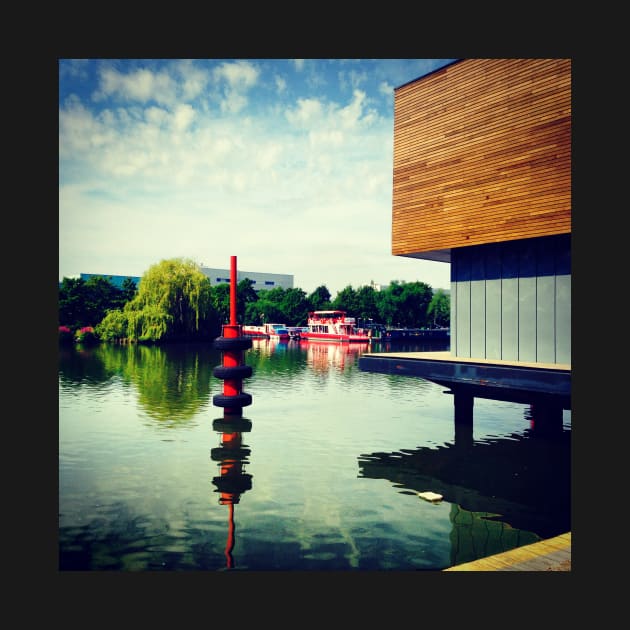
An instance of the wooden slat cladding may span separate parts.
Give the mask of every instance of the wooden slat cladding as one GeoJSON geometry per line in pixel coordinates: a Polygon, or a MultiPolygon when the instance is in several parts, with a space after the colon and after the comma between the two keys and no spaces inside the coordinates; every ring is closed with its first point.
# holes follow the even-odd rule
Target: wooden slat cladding
{"type": "Polygon", "coordinates": [[[571,59],[465,59],[396,89],[394,99],[393,193],[392,210],[392,254],[397,255],[416,255],[459,247],[566,233],[571,233],[571,59]]]}

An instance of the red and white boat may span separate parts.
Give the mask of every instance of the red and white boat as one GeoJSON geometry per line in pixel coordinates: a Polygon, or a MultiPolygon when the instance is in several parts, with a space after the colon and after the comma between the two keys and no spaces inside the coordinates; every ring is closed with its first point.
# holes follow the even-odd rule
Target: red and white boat
{"type": "Polygon", "coordinates": [[[372,339],[368,331],[356,327],[356,321],[354,317],[348,317],[345,311],[341,310],[322,310],[309,312],[307,323],[308,330],[301,333],[301,339],[312,341],[368,342],[372,339]]]}
{"type": "Polygon", "coordinates": [[[272,323],[267,323],[261,326],[251,325],[242,325],[241,330],[243,335],[255,338],[273,339],[285,341],[289,340],[290,336],[286,326],[284,324],[272,323]]]}
{"type": "Polygon", "coordinates": [[[241,330],[242,334],[246,336],[255,338],[268,339],[269,337],[264,326],[248,325],[242,325],[241,330]]]}

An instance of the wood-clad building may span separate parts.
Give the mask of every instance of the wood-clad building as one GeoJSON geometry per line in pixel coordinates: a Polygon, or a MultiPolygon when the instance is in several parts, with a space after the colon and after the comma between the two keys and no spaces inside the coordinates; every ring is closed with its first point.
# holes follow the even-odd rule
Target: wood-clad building
{"type": "Polygon", "coordinates": [[[571,59],[463,59],[397,88],[394,92],[394,130],[392,224],[392,254],[451,263],[451,352],[454,356],[521,361],[571,364],[571,59]]]}

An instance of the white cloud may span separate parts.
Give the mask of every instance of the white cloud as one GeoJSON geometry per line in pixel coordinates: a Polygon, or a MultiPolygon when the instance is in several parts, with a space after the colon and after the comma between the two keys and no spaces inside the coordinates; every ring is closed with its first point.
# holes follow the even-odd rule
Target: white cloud
{"type": "Polygon", "coordinates": [[[236,62],[224,62],[215,68],[213,74],[215,84],[219,86],[223,95],[220,105],[221,110],[225,113],[233,115],[238,113],[244,109],[248,103],[247,93],[257,84],[260,72],[252,63],[245,61],[238,61],[236,62]]]}
{"type": "Polygon", "coordinates": [[[68,60],[63,60],[63,63],[59,67],[60,78],[69,77],[74,77],[75,79],[86,80],[89,78],[89,61],[86,59],[72,59],[68,60]]]}
{"type": "Polygon", "coordinates": [[[287,85],[287,81],[283,78],[279,76],[276,76],[274,80],[275,80],[276,89],[278,94],[281,94],[286,91],[287,85]]]}
{"type": "Polygon", "coordinates": [[[354,90],[353,95],[353,99],[350,104],[340,110],[338,115],[342,126],[351,129],[356,128],[361,122],[368,123],[374,119],[374,114],[370,111],[363,117],[365,97],[365,93],[359,90],[354,90]]]}
{"type": "Polygon", "coordinates": [[[187,104],[181,104],[176,107],[173,116],[173,129],[178,132],[185,131],[191,124],[195,117],[195,113],[192,107],[187,104]]]}
{"type": "Polygon", "coordinates": [[[224,79],[232,89],[246,89],[250,88],[256,84],[259,74],[258,70],[252,63],[245,61],[238,61],[236,62],[225,62],[221,64],[215,69],[214,73],[215,79],[224,79]]]}
{"type": "Polygon", "coordinates": [[[384,81],[383,81],[379,83],[378,87],[379,93],[389,97],[393,97],[394,87],[388,83],[384,81]]]}
{"type": "MultiPolygon", "coordinates": [[[[193,257],[212,267],[228,266],[230,255],[239,255],[241,268],[295,274],[295,285],[309,292],[324,283],[333,294],[350,283],[357,287],[372,280],[386,285],[391,279],[422,279],[436,287],[448,285],[448,264],[443,267],[444,284],[421,276],[425,263],[391,256],[392,118],[379,115],[373,105],[386,82],[370,86],[362,71],[346,72],[346,77],[363,86],[351,92],[335,91],[323,72],[329,66],[308,59],[309,75],[330,89],[313,96],[301,90],[292,73],[280,74],[281,64],[270,64],[266,79],[261,65],[249,61],[216,63],[213,70],[198,61],[177,60],[165,65],[123,71],[124,65],[107,64],[97,76],[99,100],[95,103],[75,89],[59,106],[60,193],[59,198],[60,277],[76,272],[141,275],[149,266],[171,256],[193,257]],[[327,260],[328,266],[313,265],[313,260],[327,260]],[[242,113],[250,101],[257,106],[242,113]]],[[[69,65],[62,73],[79,76],[84,64],[69,65]]],[[[305,70],[304,60],[292,60],[295,69],[305,70]]],[[[431,266],[432,278],[440,274],[431,266]]]]}
{"type": "Polygon", "coordinates": [[[300,98],[297,102],[297,106],[293,109],[286,110],[285,116],[290,123],[301,128],[307,128],[311,125],[319,122],[323,115],[323,107],[319,100],[313,99],[304,99],[300,98]]]}
{"type": "Polygon", "coordinates": [[[94,99],[99,101],[109,97],[115,97],[123,101],[145,103],[154,99],[158,104],[171,105],[176,102],[177,94],[176,83],[167,71],[154,72],[143,67],[128,74],[122,73],[111,67],[102,67],[100,74],[100,81],[99,88],[94,95],[94,99]]]}
{"type": "Polygon", "coordinates": [[[363,84],[368,80],[368,74],[364,71],[357,71],[353,69],[349,71],[339,71],[339,78],[342,87],[348,86],[352,91],[356,91],[363,84]]]}
{"type": "Polygon", "coordinates": [[[181,90],[182,98],[187,101],[193,100],[202,95],[208,84],[209,80],[208,73],[193,65],[192,60],[182,60],[174,63],[174,69],[181,78],[181,90]]]}

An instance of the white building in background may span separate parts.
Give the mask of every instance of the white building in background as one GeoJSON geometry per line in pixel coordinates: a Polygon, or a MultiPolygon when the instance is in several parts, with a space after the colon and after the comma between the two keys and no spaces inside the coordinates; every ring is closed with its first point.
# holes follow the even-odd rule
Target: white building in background
{"type": "MultiPolygon", "coordinates": [[[[294,276],[289,274],[280,274],[246,271],[237,269],[237,284],[246,278],[252,281],[252,286],[255,291],[266,290],[270,290],[279,287],[286,289],[290,289],[294,288],[294,276]]],[[[200,268],[201,272],[209,278],[213,287],[225,283],[230,284],[230,269],[211,268],[202,266],[200,268]]]]}
{"type": "MultiPolygon", "coordinates": [[[[278,287],[285,289],[294,288],[294,276],[287,274],[280,274],[243,271],[237,269],[237,283],[248,277],[253,283],[253,287],[255,291],[268,290],[278,287]]],[[[209,278],[212,286],[219,285],[225,283],[230,284],[230,270],[200,266],[200,271],[209,278]]],[[[120,289],[125,278],[130,278],[138,286],[141,276],[131,276],[99,274],[80,273],[80,279],[87,280],[93,276],[99,275],[107,279],[120,289]]]]}
{"type": "Polygon", "coordinates": [[[80,279],[86,281],[93,277],[97,276],[102,277],[118,288],[121,289],[125,280],[130,279],[135,283],[136,287],[139,283],[141,278],[140,276],[129,276],[119,275],[101,274],[81,273],[79,275],[80,279]]]}

